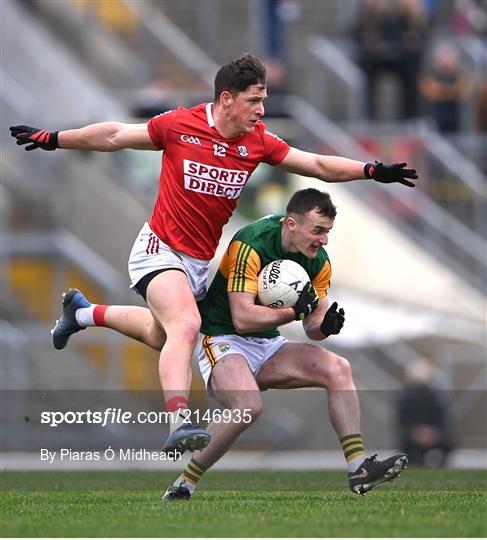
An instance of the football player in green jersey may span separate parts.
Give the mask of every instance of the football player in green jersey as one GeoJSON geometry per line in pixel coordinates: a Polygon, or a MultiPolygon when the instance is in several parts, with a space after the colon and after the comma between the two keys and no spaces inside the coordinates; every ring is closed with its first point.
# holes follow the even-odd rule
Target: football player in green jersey
{"type": "Polygon", "coordinates": [[[311,188],[296,192],[287,205],[285,216],[268,216],[243,228],[234,235],[205,298],[199,305],[202,321],[201,333],[197,346],[200,369],[209,393],[231,412],[231,422],[210,422],[211,443],[203,450],[195,453],[183,472],[162,496],[162,501],[183,500],[191,497],[200,478],[231,446],[238,436],[254,422],[262,411],[261,391],[271,388],[287,388],[321,387],[327,390],[330,420],[340,440],[347,464],[350,489],[356,493],[364,494],[378,484],[396,478],[407,465],[407,455],[400,453],[381,461],[376,456],[366,457],[360,426],[360,406],[348,361],[319,345],[289,342],[279,334],[278,327],[294,320],[302,320],[304,332],[312,340],[321,341],[341,331],[345,321],[345,312],[334,302],[330,308],[327,296],[331,275],[330,261],[325,248],[336,217],[336,209],[327,193],[311,188]],[[259,304],[257,295],[258,273],[269,263],[278,259],[290,259],[304,267],[311,279],[301,293],[295,306],[288,308],[270,308],[259,304]]]}

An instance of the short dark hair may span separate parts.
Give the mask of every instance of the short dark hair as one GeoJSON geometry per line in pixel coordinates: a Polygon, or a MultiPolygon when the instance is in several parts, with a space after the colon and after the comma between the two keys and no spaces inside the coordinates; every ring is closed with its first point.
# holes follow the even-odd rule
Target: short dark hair
{"type": "Polygon", "coordinates": [[[313,188],[308,188],[296,192],[291,198],[286,208],[286,216],[292,213],[300,215],[303,215],[312,210],[317,209],[318,213],[326,216],[332,219],[335,219],[337,213],[337,209],[332,202],[330,196],[327,192],[323,192],[313,188]]]}
{"type": "Polygon", "coordinates": [[[227,91],[233,94],[246,90],[250,86],[256,84],[266,85],[266,70],[262,62],[256,57],[248,53],[231,61],[220,68],[216,75],[214,82],[215,95],[214,96],[215,102],[219,100],[220,96],[223,91],[227,91]]]}

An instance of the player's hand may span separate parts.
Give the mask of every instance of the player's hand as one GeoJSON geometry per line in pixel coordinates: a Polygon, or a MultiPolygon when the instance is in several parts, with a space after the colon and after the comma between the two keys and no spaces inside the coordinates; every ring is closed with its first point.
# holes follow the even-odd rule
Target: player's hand
{"type": "Polygon", "coordinates": [[[415,184],[407,179],[417,179],[418,177],[415,169],[406,169],[407,163],[403,162],[404,163],[385,164],[381,162],[376,161],[375,164],[367,163],[364,168],[365,177],[370,178],[382,183],[391,183],[398,182],[409,187],[415,187],[415,184]]]}
{"type": "Polygon", "coordinates": [[[337,309],[338,305],[337,302],[334,302],[325,314],[322,322],[320,326],[321,332],[326,336],[339,334],[344,324],[345,320],[345,313],[343,308],[337,309]]]}
{"type": "Polygon", "coordinates": [[[296,303],[293,307],[296,316],[295,319],[298,320],[303,320],[311,314],[318,306],[319,302],[319,298],[317,293],[311,282],[307,282],[303,288],[302,292],[300,294],[296,303]]]}
{"type": "Polygon", "coordinates": [[[25,147],[26,152],[38,148],[50,151],[54,150],[59,147],[58,142],[58,131],[54,132],[51,132],[33,127],[22,125],[12,126],[9,128],[12,136],[16,139],[17,145],[24,145],[28,144],[30,145],[25,147]]]}

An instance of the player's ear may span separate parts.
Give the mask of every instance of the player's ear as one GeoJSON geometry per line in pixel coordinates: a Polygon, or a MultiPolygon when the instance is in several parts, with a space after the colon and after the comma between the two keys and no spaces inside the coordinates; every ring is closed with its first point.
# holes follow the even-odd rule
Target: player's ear
{"type": "Polygon", "coordinates": [[[232,94],[228,91],[223,91],[220,95],[220,104],[225,107],[226,107],[230,106],[233,102],[233,98],[232,94]]]}
{"type": "Polygon", "coordinates": [[[285,224],[287,225],[288,229],[292,231],[294,230],[296,226],[296,222],[295,218],[291,216],[287,216],[286,218],[285,216],[285,224]]]}

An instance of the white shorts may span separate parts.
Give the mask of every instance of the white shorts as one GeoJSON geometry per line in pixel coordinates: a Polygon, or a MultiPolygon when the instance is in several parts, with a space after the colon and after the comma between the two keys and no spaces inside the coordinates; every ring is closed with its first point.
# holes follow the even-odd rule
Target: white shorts
{"type": "Polygon", "coordinates": [[[203,298],[206,293],[210,261],[204,260],[196,259],[179,251],[174,250],[157,237],[146,221],[135,241],[131,251],[128,263],[128,269],[131,281],[131,290],[146,275],[154,271],[174,268],[183,271],[187,276],[193,293],[197,301],[203,298]]]}
{"type": "Polygon", "coordinates": [[[199,364],[200,371],[204,380],[209,395],[213,395],[210,378],[212,370],[216,363],[229,354],[240,354],[245,358],[250,369],[253,375],[256,376],[264,363],[276,353],[288,340],[281,336],[270,338],[244,337],[236,335],[230,335],[208,336],[200,333],[196,347],[196,352],[199,364]]]}

